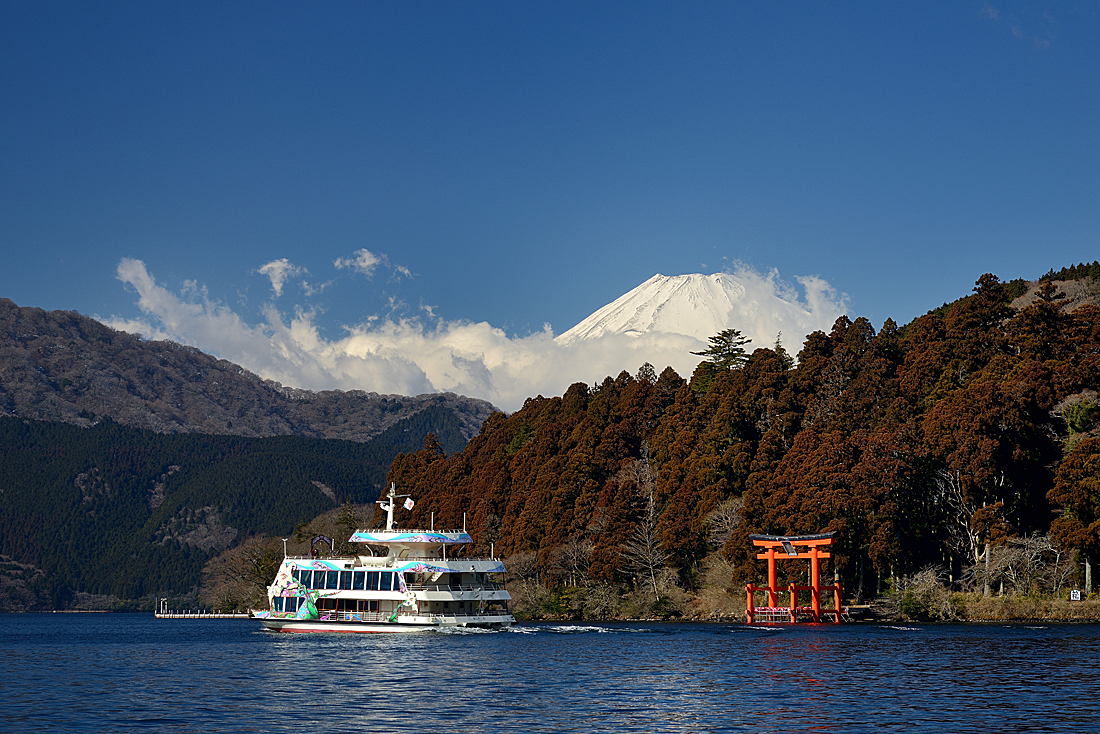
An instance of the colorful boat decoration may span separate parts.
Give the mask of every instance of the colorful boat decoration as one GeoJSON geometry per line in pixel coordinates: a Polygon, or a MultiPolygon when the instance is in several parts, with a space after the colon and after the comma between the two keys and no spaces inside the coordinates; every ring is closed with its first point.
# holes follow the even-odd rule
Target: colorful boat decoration
{"type": "MultiPolygon", "coordinates": [[[[516,622],[506,607],[511,597],[503,585],[504,564],[498,559],[459,557],[447,549],[473,542],[465,530],[394,530],[393,515],[399,496],[392,485],[385,499],[378,502],[387,513],[386,528],[354,532],[348,542],[364,544],[365,553],[346,557],[285,557],[268,592],[269,609],[252,611],[266,629],[279,632],[347,632],[370,633],[418,631],[450,627],[507,628],[516,622]],[[373,555],[366,545],[385,548],[387,555],[373,555]]],[[[413,504],[407,499],[404,505],[409,510],[413,504]]]]}

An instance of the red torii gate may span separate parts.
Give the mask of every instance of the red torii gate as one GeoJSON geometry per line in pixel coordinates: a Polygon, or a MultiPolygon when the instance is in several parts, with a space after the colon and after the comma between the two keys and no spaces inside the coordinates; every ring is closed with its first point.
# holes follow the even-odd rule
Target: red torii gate
{"type": "Polygon", "coordinates": [[[821,622],[823,617],[832,615],[834,623],[841,622],[841,591],[839,582],[821,587],[819,563],[821,559],[831,558],[831,554],[820,549],[829,546],[834,542],[835,533],[801,536],[786,536],[752,535],[748,536],[755,546],[766,548],[766,552],[758,553],[757,558],[768,561],[768,587],[759,587],[749,583],[746,587],[747,595],[747,624],[753,624],[758,616],[762,622],[798,622],[801,614],[804,620],[808,615],[814,623],[821,622]],[[778,589],[776,568],[777,550],[782,550],[784,555],[780,557],[786,560],[807,559],[811,561],[811,586],[790,585],[783,589],[778,589]],[[821,591],[833,592],[835,605],[831,608],[821,608],[821,591]],[[768,607],[755,606],[754,593],[766,590],[768,597],[768,607]],[[800,591],[809,591],[811,595],[811,607],[798,606],[798,595],[800,591]],[[780,607],[778,603],[778,591],[790,592],[790,607],[780,607]],[[807,550],[800,552],[796,547],[805,546],[807,550]]]}

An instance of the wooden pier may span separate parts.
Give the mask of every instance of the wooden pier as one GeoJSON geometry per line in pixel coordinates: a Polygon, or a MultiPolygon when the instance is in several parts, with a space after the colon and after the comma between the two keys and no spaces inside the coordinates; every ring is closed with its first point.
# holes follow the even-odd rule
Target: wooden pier
{"type": "Polygon", "coordinates": [[[245,613],[240,613],[224,612],[205,610],[163,610],[155,612],[155,617],[159,619],[249,619],[251,614],[245,613]]]}

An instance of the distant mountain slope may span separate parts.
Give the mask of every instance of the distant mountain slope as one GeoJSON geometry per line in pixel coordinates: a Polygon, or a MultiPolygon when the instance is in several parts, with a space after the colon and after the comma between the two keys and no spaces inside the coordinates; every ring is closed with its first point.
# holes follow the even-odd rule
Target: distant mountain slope
{"type": "Polygon", "coordinates": [[[368,441],[399,421],[433,405],[453,412],[467,441],[496,408],[486,401],[445,393],[409,397],[350,391],[314,392],[285,387],[262,379],[239,366],[174,342],[148,341],[112,329],[82,314],[21,307],[0,297],[0,414],[89,426],[106,416],[121,424],[168,434],[194,432],[248,436],[290,435],[368,441]]]}
{"type": "Polygon", "coordinates": [[[437,405],[398,422],[370,443],[285,436],[259,438],[191,433],[168,435],[122,426],[107,419],[88,429],[56,422],[0,417],[0,612],[68,607],[82,595],[97,595],[119,601],[188,593],[198,586],[203,565],[210,557],[258,533],[287,537],[299,522],[305,522],[348,501],[362,505],[376,500],[395,454],[421,449],[425,433],[435,433],[443,450],[452,454],[466,444],[453,413],[437,405]]]}

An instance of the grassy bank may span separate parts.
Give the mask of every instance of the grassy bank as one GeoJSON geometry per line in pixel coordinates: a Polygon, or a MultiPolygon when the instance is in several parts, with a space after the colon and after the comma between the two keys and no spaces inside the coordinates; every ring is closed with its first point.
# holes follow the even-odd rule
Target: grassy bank
{"type": "Polygon", "coordinates": [[[1038,621],[1061,622],[1100,622],[1100,599],[1094,597],[1080,601],[1072,601],[1060,598],[1037,598],[1010,596],[990,597],[983,598],[980,594],[961,594],[962,618],[967,621],[981,622],[994,621],[1038,621]]]}

